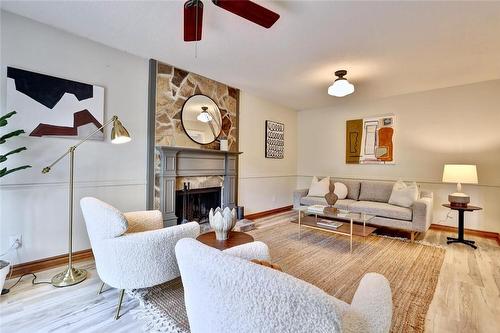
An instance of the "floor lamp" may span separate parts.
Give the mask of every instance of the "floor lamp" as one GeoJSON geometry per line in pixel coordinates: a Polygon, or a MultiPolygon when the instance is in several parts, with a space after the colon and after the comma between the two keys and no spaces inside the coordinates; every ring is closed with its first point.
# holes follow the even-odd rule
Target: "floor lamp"
{"type": "Polygon", "coordinates": [[[111,142],[114,144],[119,144],[129,142],[131,139],[129,133],[122,125],[117,116],[114,116],[106,122],[100,127],[86,137],[75,145],[70,147],[67,151],[47,167],[43,168],[42,173],[46,174],[50,171],[52,167],[69,154],[70,158],[70,164],[69,197],[69,235],[68,266],[64,271],[57,274],[51,279],[51,284],[56,287],[64,287],[74,285],[81,282],[87,278],[87,271],[83,269],[77,269],[72,266],[72,239],[73,217],[73,203],[74,197],[73,193],[74,187],[74,156],[76,148],[113,121],[113,127],[111,133],[111,142]]]}

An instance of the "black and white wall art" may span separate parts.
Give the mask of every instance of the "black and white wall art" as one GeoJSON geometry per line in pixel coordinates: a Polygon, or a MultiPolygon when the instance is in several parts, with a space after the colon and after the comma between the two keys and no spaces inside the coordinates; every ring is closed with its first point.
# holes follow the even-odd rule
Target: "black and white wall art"
{"type": "Polygon", "coordinates": [[[284,124],[274,121],[266,120],[265,154],[265,158],[284,159],[284,124]]]}
{"type": "MultiPolygon", "coordinates": [[[[12,67],[7,67],[7,93],[6,97],[7,111],[17,111],[18,115],[12,123],[13,126],[24,129],[28,136],[37,137],[63,137],[80,139],[85,137],[102,125],[104,114],[104,88],[97,86],[28,71],[12,67]]],[[[102,130],[90,138],[99,141],[105,139],[102,130]]]]}

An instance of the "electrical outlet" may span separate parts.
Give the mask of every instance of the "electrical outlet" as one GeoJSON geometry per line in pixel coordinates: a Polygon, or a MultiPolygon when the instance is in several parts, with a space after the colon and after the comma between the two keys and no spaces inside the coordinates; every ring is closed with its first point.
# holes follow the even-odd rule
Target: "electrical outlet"
{"type": "Polygon", "coordinates": [[[22,245],[22,236],[20,235],[13,235],[9,237],[9,241],[10,245],[13,249],[17,249],[21,247],[22,245]]]}

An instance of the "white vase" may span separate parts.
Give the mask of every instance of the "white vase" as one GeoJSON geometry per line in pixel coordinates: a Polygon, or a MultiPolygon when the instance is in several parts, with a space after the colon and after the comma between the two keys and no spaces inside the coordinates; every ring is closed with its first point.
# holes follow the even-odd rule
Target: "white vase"
{"type": "Polygon", "coordinates": [[[227,207],[223,210],[218,207],[215,210],[211,209],[209,213],[209,220],[210,226],[214,229],[217,240],[227,240],[229,232],[233,229],[236,223],[236,211],[234,208],[231,210],[227,207]]]}
{"type": "Polygon", "coordinates": [[[10,263],[2,260],[0,260],[0,290],[2,290],[4,285],[4,283],[8,273],[9,273],[10,263]]]}

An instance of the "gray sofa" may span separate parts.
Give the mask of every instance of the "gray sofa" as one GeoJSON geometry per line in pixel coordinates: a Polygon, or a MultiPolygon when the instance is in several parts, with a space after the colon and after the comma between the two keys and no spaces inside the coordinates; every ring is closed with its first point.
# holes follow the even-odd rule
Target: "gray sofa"
{"type": "MultiPolygon", "coordinates": [[[[405,230],[410,232],[413,241],[415,232],[426,232],[429,228],[432,221],[433,199],[433,193],[428,191],[422,190],[419,191],[419,197],[412,207],[408,208],[392,205],[388,203],[394,183],[392,182],[372,181],[345,179],[332,179],[331,182],[340,182],[345,184],[348,190],[347,197],[342,200],[338,200],[334,207],[355,212],[364,213],[377,216],[368,223],[377,226],[387,227],[405,230]]],[[[325,198],[308,196],[308,188],[294,191],[294,208],[306,205],[327,205],[325,198]]]]}

